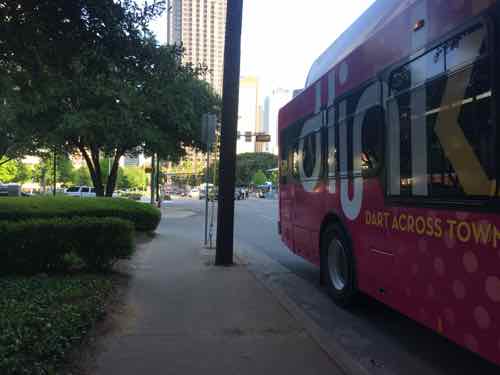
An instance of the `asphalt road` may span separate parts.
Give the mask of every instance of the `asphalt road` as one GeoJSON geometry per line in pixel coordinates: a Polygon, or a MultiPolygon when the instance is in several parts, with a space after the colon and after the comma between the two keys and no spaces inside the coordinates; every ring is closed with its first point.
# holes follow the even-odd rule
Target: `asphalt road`
{"type": "MultiPolygon", "coordinates": [[[[262,272],[268,282],[278,286],[298,305],[326,332],[337,340],[344,350],[362,365],[370,374],[447,375],[477,374],[486,375],[500,373],[500,368],[459,347],[399,313],[365,296],[358,306],[348,310],[337,307],[319,284],[319,269],[293,254],[282,244],[277,232],[278,201],[250,199],[236,202],[235,223],[235,240],[238,253],[246,259],[254,272],[262,272]]],[[[189,220],[190,225],[200,225],[200,242],[203,237],[203,201],[175,201],[167,204],[196,212],[197,215],[189,220]]]]}

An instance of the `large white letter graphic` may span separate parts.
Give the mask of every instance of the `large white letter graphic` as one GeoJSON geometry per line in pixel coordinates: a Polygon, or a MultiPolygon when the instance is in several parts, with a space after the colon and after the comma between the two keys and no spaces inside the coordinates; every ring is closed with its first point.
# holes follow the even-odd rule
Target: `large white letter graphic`
{"type": "MultiPolygon", "coordinates": [[[[363,195],[362,156],[362,138],[363,126],[366,114],[366,110],[375,105],[379,102],[380,92],[380,84],[374,83],[364,91],[357,105],[356,113],[360,113],[354,117],[352,133],[353,165],[352,181],[353,187],[353,198],[350,200],[349,193],[348,162],[347,141],[348,121],[340,121],[339,132],[341,191],[341,203],[343,211],[347,218],[351,220],[356,220],[361,210],[363,195]]],[[[345,118],[347,110],[347,102],[345,101],[339,104],[339,119],[345,118]]],[[[377,124],[372,125],[377,127],[377,124]]]]}
{"type": "Polygon", "coordinates": [[[315,116],[305,122],[300,135],[299,148],[300,157],[299,166],[300,180],[305,191],[310,192],[314,192],[316,187],[318,184],[321,172],[322,160],[322,151],[321,134],[320,130],[322,126],[323,119],[321,111],[321,83],[317,83],[315,89],[315,116]],[[311,150],[315,149],[313,170],[310,176],[307,175],[304,166],[305,156],[304,154],[306,149],[311,150]]]}

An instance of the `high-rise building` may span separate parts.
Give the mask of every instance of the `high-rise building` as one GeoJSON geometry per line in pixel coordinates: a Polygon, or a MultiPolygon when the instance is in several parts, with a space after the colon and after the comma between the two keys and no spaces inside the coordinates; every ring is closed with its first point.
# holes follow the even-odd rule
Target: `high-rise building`
{"type": "Polygon", "coordinates": [[[240,78],[239,104],[237,132],[238,130],[239,136],[237,143],[237,154],[258,152],[254,134],[259,130],[258,127],[260,122],[259,115],[259,106],[258,102],[259,94],[258,78],[251,76],[250,76],[240,78]]]}
{"type": "Polygon", "coordinates": [[[278,155],[278,117],[280,109],[293,98],[293,91],[287,89],[279,88],[273,90],[271,94],[264,100],[263,119],[263,131],[271,136],[271,141],[264,146],[264,151],[278,155]]]}
{"type": "Polygon", "coordinates": [[[168,14],[167,19],[167,36],[169,44],[178,44],[182,43],[185,49],[184,62],[196,65],[203,65],[207,67],[208,71],[205,78],[219,95],[222,95],[224,53],[225,31],[227,0],[168,0],[167,3],[168,14]]]}

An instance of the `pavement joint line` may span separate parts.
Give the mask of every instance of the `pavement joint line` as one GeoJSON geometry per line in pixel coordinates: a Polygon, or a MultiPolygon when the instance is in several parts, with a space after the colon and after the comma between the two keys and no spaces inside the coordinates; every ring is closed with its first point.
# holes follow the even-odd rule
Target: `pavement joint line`
{"type": "Polygon", "coordinates": [[[271,330],[267,331],[256,331],[248,332],[228,329],[227,331],[217,332],[193,333],[188,332],[170,333],[146,333],[124,334],[119,334],[115,337],[119,339],[125,339],[137,337],[168,338],[219,338],[223,337],[240,338],[256,338],[279,337],[296,337],[305,335],[309,335],[305,329],[291,330],[289,332],[281,331],[275,332],[271,330]]]}
{"type": "MultiPolygon", "coordinates": [[[[311,318],[307,314],[305,311],[278,287],[270,283],[267,278],[259,275],[246,267],[247,272],[251,274],[257,282],[267,289],[270,294],[276,299],[285,310],[303,326],[305,330],[312,339],[336,365],[345,375],[370,375],[370,372],[351,356],[347,351],[343,349],[340,343],[330,335],[324,333],[322,328],[311,318]]],[[[237,259],[239,255],[234,254],[237,259]]]]}

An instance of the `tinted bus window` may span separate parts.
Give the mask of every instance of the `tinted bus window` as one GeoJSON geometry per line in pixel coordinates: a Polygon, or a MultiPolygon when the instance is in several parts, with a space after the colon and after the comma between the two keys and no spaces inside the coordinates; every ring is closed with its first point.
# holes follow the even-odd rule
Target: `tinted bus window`
{"type": "Polygon", "coordinates": [[[382,165],[383,151],[383,109],[379,106],[374,106],[366,111],[365,114],[362,133],[362,144],[361,167],[364,176],[369,177],[376,175],[379,172],[382,165]]]}
{"type": "MultiPolygon", "coordinates": [[[[458,35],[420,58],[397,70],[391,76],[391,91],[393,95],[388,104],[389,115],[393,135],[389,137],[389,156],[398,162],[391,165],[388,176],[392,180],[390,184],[389,195],[400,196],[427,196],[433,198],[444,198],[459,199],[492,197],[495,193],[496,179],[495,126],[492,109],[492,86],[491,61],[489,55],[485,54],[487,42],[485,27],[476,26],[458,35]],[[426,83],[416,87],[400,80],[404,75],[415,76],[412,72],[415,66],[428,66],[428,57],[441,55],[440,51],[446,51],[445,59],[446,75],[437,75],[433,80],[428,74],[426,83]],[[418,163],[418,158],[425,158],[427,166],[418,163]],[[413,87],[403,92],[400,87],[413,87]],[[399,179],[399,187],[395,186],[395,179],[399,179]]],[[[439,69],[427,70],[438,74],[439,69]]],[[[440,57],[433,61],[442,61],[440,57]]],[[[425,79],[420,74],[418,79],[425,79]]]]}
{"type": "Polygon", "coordinates": [[[477,58],[479,56],[485,55],[488,51],[488,47],[486,30],[483,25],[480,24],[459,34],[445,43],[443,48],[446,52],[446,70],[452,70],[464,66],[469,65],[474,62],[477,58]]]}

